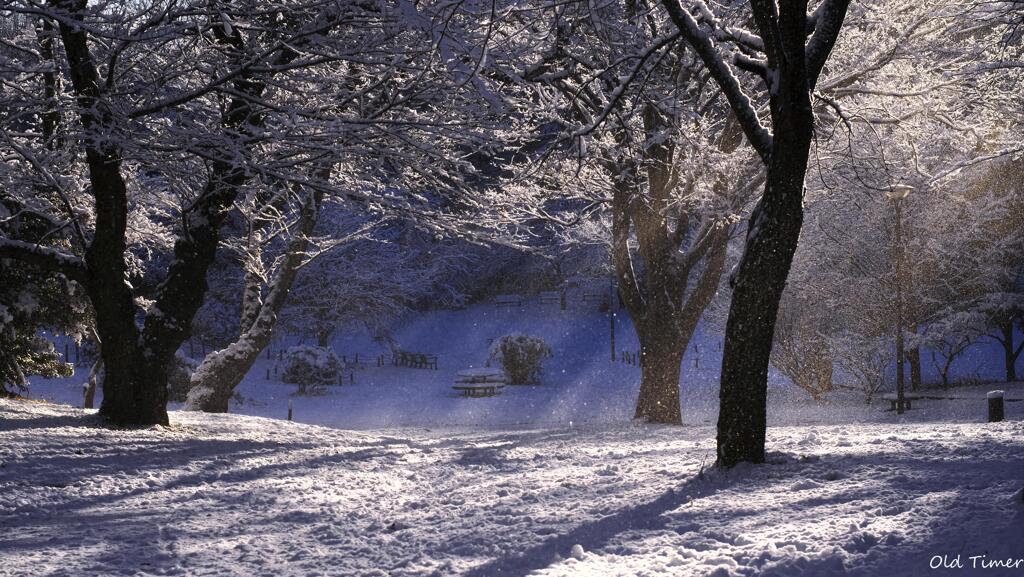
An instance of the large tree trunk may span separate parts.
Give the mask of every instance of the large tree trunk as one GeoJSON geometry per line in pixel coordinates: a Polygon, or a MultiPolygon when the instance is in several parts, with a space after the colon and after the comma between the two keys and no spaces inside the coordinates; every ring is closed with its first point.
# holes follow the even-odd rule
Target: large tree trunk
{"type": "MultiPolygon", "coordinates": [[[[125,182],[121,172],[121,154],[116,141],[108,136],[119,132],[88,44],[85,28],[74,24],[78,20],[86,20],[87,0],[52,0],[52,5],[70,15],[58,25],[67,57],[69,75],[78,103],[79,118],[84,130],[83,144],[96,211],[94,236],[85,253],[85,286],[96,313],[96,324],[104,367],[102,415],[117,425],[169,424],[166,410],[168,369],[176,351],[189,335],[192,317],[201,305],[206,289],[206,273],[219,242],[219,228],[239,189],[249,178],[246,168],[238,163],[238,150],[226,150],[223,159],[212,161],[207,186],[181,215],[185,231],[176,239],[172,263],[154,301],[158,315],[146,315],[141,332],[136,323],[137,312],[131,287],[127,283],[127,266],[125,258],[128,203],[125,182]]],[[[252,71],[245,71],[232,83],[236,93],[225,107],[221,121],[225,133],[241,139],[262,121],[250,105],[250,98],[259,99],[266,85],[253,79],[252,71]]],[[[219,42],[242,57],[245,48],[241,33],[226,26],[213,28],[219,42]]],[[[290,50],[281,56],[288,61],[295,56],[290,50]]]]}
{"type": "MultiPolygon", "coordinates": [[[[709,216],[701,216],[673,206],[673,197],[679,184],[678,169],[682,160],[676,157],[673,144],[654,137],[667,128],[655,106],[644,108],[644,123],[650,144],[645,148],[643,170],[647,187],[645,195],[638,166],[627,164],[618,165],[613,199],[612,254],[619,285],[619,297],[626,307],[640,341],[642,370],[635,417],[654,423],[680,424],[680,363],[701,316],[716,292],[724,267],[730,225],[709,216]],[[636,275],[635,256],[642,260],[643,275],[636,275]],[[631,232],[635,234],[637,248],[634,254],[629,245],[631,232]]],[[[738,128],[731,124],[723,133],[720,150],[731,151],[740,143],[738,128]]],[[[715,184],[716,192],[725,197],[729,184],[721,180],[715,184]]]]}
{"type": "MultiPolygon", "coordinates": [[[[681,363],[687,344],[670,319],[668,322],[652,322],[643,330],[638,332],[640,340],[641,383],[634,417],[648,422],[670,424],[681,424],[680,387],[681,363]]],[[[666,311],[663,318],[672,319],[671,311],[666,311]]]]}
{"type": "Polygon", "coordinates": [[[732,67],[722,59],[710,35],[686,8],[674,0],[662,2],[688,44],[704,62],[708,74],[715,80],[743,128],[745,136],[768,167],[764,194],[750,219],[744,252],[733,280],[734,289],[727,323],[722,373],[718,430],[718,464],[727,468],[741,461],[763,462],[766,427],[767,374],[777,311],[802,226],[802,195],[813,125],[810,96],[841,31],[850,0],[824,0],[815,10],[814,26],[808,27],[807,2],[754,2],[750,4],[765,55],[765,62],[747,62],[743,65],[760,74],[767,90],[772,126],[771,134],[762,126],[757,109],[738,82],[732,67]]]}
{"type": "Polygon", "coordinates": [[[797,87],[783,81],[779,94],[772,98],[772,114],[775,138],[768,166],[764,194],[750,218],[745,249],[734,278],[733,291],[726,330],[720,386],[720,406],[718,424],[718,463],[727,468],[743,461],[759,463],[764,461],[766,424],[767,378],[777,312],[799,237],[803,218],[802,201],[813,119],[809,95],[802,81],[797,87]]]}

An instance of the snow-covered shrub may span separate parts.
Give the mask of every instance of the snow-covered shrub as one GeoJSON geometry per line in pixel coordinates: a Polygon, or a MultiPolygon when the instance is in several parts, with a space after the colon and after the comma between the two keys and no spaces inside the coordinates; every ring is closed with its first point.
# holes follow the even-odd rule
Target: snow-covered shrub
{"type": "Polygon", "coordinates": [[[73,365],[64,362],[50,341],[38,335],[28,335],[12,330],[4,330],[0,326],[0,396],[12,396],[27,392],[28,376],[39,375],[48,378],[69,377],[73,372],[73,365]]]}
{"type": "Polygon", "coordinates": [[[819,330],[814,309],[797,306],[785,301],[780,309],[774,335],[774,343],[771,353],[771,364],[797,386],[807,392],[817,401],[821,401],[824,394],[832,390],[833,358],[827,337],[819,330]]]}
{"type": "Polygon", "coordinates": [[[170,365],[168,376],[168,400],[172,402],[184,402],[187,398],[190,387],[192,376],[199,365],[198,361],[178,352],[170,365]]]}
{"type": "Polygon", "coordinates": [[[301,345],[288,348],[284,353],[282,381],[300,385],[299,393],[307,392],[306,387],[332,384],[336,382],[342,365],[332,349],[316,346],[301,345]]]}
{"type": "Polygon", "coordinates": [[[490,358],[501,364],[511,384],[520,384],[539,383],[542,368],[542,360],[552,355],[551,349],[543,339],[515,333],[502,337],[494,342],[490,351],[490,358]]]}
{"type": "Polygon", "coordinates": [[[954,363],[966,350],[977,343],[988,331],[988,318],[981,311],[972,309],[961,311],[946,309],[933,321],[926,326],[921,333],[912,335],[908,340],[908,346],[925,346],[931,350],[932,363],[942,380],[943,388],[951,386],[951,370],[954,363]]]}
{"type": "Polygon", "coordinates": [[[890,343],[884,338],[868,338],[850,333],[846,333],[833,339],[833,344],[836,361],[843,370],[854,379],[855,386],[863,392],[867,403],[870,404],[875,395],[883,387],[885,380],[885,371],[893,353],[890,343]]]}

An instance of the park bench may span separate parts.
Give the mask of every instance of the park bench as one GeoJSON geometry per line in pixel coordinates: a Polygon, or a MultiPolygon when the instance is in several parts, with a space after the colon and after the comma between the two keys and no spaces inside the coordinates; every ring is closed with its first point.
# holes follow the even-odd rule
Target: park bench
{"type": "Polygon", "coordinates": [[[502,371],[490,368],[474,368],[457,371],[454,389],[461,392],[463,397],[486,397],[498,395],[500,390],[505,387],[506,380],[502,371]]]}
{"type": "MultiPolygon", "coordinates": [[[[915,393],[904,393],[904,401],[905,409],[911,409],[911,402],[922,399],[923,397],[915,393]]],[[[890,402],[891,408],[889,409],[895,412],[898,398],[895,393],[887,393],[882,395],[882,399],[890,402]]]]}
{"type": "Polygon", "coordinates": [[[501,307],[522,307],[522,299],[521,295],[507,294],[497,295],[494,300],[496,306],[501,307]]]}
{"type": "Polygon", "coordinates": [[[561,293],[557,291],[544,291],[546,292],[541,292],[539,296],[541,304],[560,304],[562,299],[561,293]]]}

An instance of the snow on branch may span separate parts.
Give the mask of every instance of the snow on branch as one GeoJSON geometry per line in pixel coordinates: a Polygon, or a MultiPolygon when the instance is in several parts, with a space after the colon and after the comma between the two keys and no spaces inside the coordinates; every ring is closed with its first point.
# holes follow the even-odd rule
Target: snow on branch
{"type": "Polygon", "coordinates": [[[79,281],[84,280],[86,273],[85,263],[81,258],[68,254],[56,249],[32,243],[5,238],[0,238],[0,258],[7,258],[16,260],[48,270],[60,273],[73,280],[79,281]]]}
{"type": "Polygon", "coordinates": [[[693,48],[704,63],[711,75],[722,90],[749,141],[764,162],[767,162],[772,150],[772,135],[764,126],[750,98],[744,91],[732,70],[716,49],[710,36],[700,28],[699,24],[686,8],[681,5],[678,0],[662,0],[671,18],[678,28],[687,42],[693,48]]]}
{"type": "Polygon", "coordinates": [[[1024,152],[1024,145],[1019,145],[1001,149],[990,154],[973,157],[953,165],[933,176],[929,179],[928,184],[933,185],[938,183],[946,178],[957,174],[964,169],[979,164],[1004,157],[1018,155],[1024,152]]]}
{"type": "Polygon", "coordinates": [[[808,87],[813,90],[824,65],[830,54],[835,44],[847,12],[849,0],[824,0],[823,4],[814,12],[814,30],[805,50],[805,56],[808,87]]]}

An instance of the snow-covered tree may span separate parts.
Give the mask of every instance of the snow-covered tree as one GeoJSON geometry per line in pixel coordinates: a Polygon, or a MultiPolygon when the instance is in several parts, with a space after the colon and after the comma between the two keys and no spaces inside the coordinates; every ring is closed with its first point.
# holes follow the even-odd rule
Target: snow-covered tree
{"type": "Polygon", "coordinates": [[[726,331],[721,379],[718,431],[718,464],[728,467],[742,461],[760,462],[764,460],[768,368],[777,311],[802,225],[804,184],[814,127],[814,110],[811,97],[841,30],[849,4],[848,0],[823,0],[808,14],[808,2],[767,2],[751,0],[749,13],[754,32],[720,18],[703,1],[688,9],[677,0],[663,0],[665,6],[680,35],[699,56],[708,73],[721,90],[747,140],[766,166],[764,192],[750,215],[742,257],[730,280],[733,291],[726,331]],[[743,70],[760,79],[762,87],[755,96],[761,104],[755,104],[750,91],[739,82],[736,73],[743,70]],[[767,109],[771,128],[761,124],[762,105],[767,109]]]}
{"type": "MultiPolygon", "coordinates": [[[[704,79],[704,64],[686,46],[662,9],[627,2],[596,6],[580,3],[552,8],[544,38],[520,69],[522,83],[530,87],[519,106],[525,117],[539,124],[534,166],[502,189],[499,200],[520,208],[519,219],[560,229],[559,241],[606,244],[621,296],[640,341],[641,381],[635,416],[652,422],[680,423],[680,362],[704,310],[719,287],[730,233],[756,186],[759,167],[740,149],[742,131],[704,79]]],[[[538,235],[536,228],[525,228],[524,236],[538,235]]]]}
{"type": "MultiPolygon", "coordinates": [[[[5,236],[0,243],[0,254],[82,282],[94,308],[104,364],[102,415],[121,424],[166,423],[166,383],[169,366],[204,298],[206,274],[219,244],[221,227],[234,204],[249,186],[293,186],[335,190],[310,167],[357,162],[357,174],[399,172],[405,181],[421,181],[409,190],[447,190],[458,171],[420,171],[396,160],[406,157],[455,158],[433,144],[456,131],[468,139],[480,126],[463,123],[452,111],[464,100],[459,97],[478,87],[461,45],[447,34],[451,13],[377,4],[295,1],[266,6],[244,1],[167,3],[156,0],[125,5],[91,5],[84,0],[54,0],[45,4],[22,0],[4,5],[5,13],[30,15],[60,34],[46,39],[60,57],[44,63],[47,52],[33,35],[23,35],[4,47],[13,51],[10,114],[3,127],[11,197],[17,200],[31,199],[40,182],[61,200],[52,207],[53,233],[69,243],[64,250],[5,236]],[[144,296],[127,282],[140,256],[128,249],[137,218],[173,246],[160,280],[144,296]],[[390,151],[386,163],[365,171],[363,163],[372,163],[384,149],[390,151]],[[420,81],[424,75],[444,78],[425,94],[420,81]],[[399,126],[419,139],[384,137],[399,126]],[[26,128],[26,120],[37,114],[50,120],[26,128]],[[58,77],[70,88],[67,94],[53,89],[58,77]],[[146,194],[158,195],[164,203],[142,203],[146,194]],[[45,88],[37,93],[20,88],[36,82],[45,88]],[[465,89],[440,92],[439,85],[465,89]],[[69,120],[54,130],[59,117],[69,120]],[[156,219],[153,210],[167,211],[156,219]]],[[[375,188],[345,190],[344,194],[413,210],[422,200],[401,196],[381,178],[375,188]]]]}

